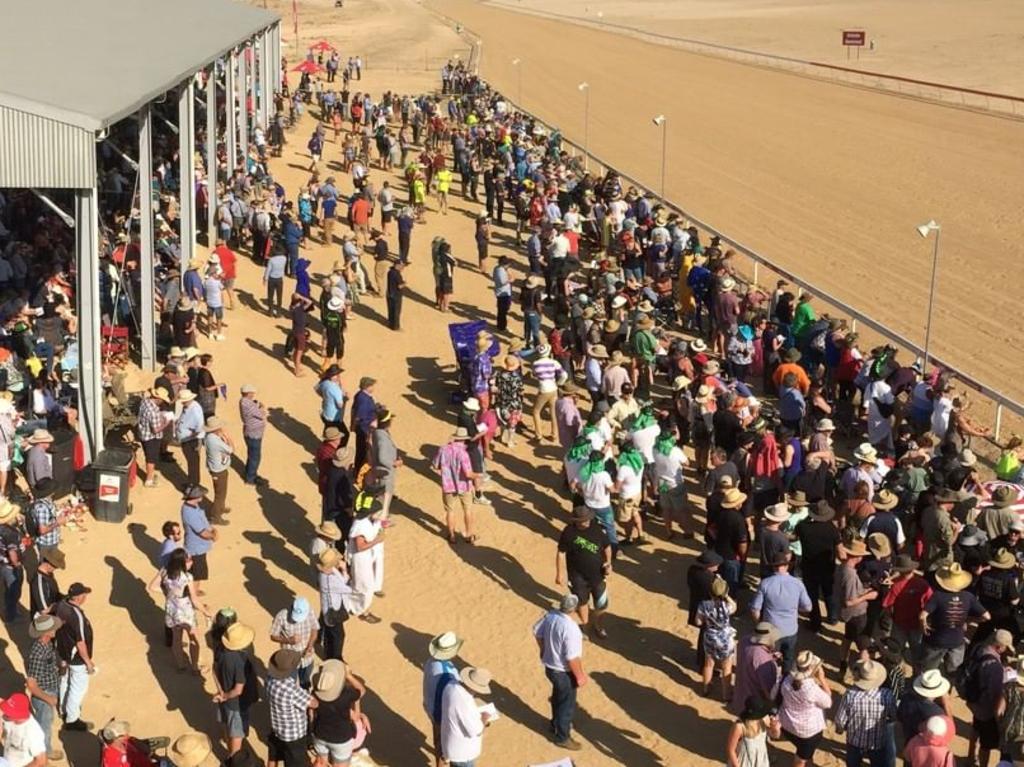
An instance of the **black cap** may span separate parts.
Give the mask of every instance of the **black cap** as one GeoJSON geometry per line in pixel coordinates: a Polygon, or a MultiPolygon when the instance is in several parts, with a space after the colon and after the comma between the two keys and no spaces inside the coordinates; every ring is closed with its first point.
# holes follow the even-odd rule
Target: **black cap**
{"type": "Polygon", "coordinates": [[[92,589],[79,582],[75,582],[68,588],[67,597],[71,598],[91,593],[92,589]]]}
{"type": "Polygon", "coordinates": [[[713,550],[708,549],[701,552],[697,559],[697,563],[707,567],[721,565],[724,560],[722,556],[713,550]]]}

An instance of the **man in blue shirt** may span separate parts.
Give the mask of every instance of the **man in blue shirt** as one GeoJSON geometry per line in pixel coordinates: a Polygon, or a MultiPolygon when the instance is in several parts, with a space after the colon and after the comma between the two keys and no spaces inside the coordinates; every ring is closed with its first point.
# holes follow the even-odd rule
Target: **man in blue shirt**
{"type": "Polygon", "coordinates": [[[793,373],[787,373],[783,376],[778,407],[779,416],[783,425],[789,427],[798,435],[801,431],[801,423],[806,411],[806,405],[803,395],[798,387],[797,376],[793,373]]]}
{"type": "Polygon", "coordinates": [[[193,484],[186,487],[183,496],[183,504],[181,510],[181,520],[184,533],[184,549],[192,560],[191,574],[195,583],[197,596],[203,596],[202,584],[209,578],[207,555],[212,548],[213,542],[217,540],[217,531],[211,527],[202,505],[206,495],[206,488],[200,485],[193,484]]]}
{"type": "Polygon", "coordinates": [[[799,613],[809,613],[812,607],[810,599],[803,582],[789,573],[789,556],[788,552],[771,563],[775,573],[762,579],[750,606],[754,622],[766,621],[777,628],[781,637],[777,645],[783,656],[783,674],[789,673],[795,661],[798,632],[798,621],[799,613]]]}
{"type": "Polygon", "coordinates": [[[362,377],[359,383],[359,389],[353,398],[351,418],[352,422],[351,428],[356,434],[356,453],[353,471],[357,473],[367,458],[370,434],[377,417],[377,406],[373,396],[373,389],[377,381],[370,377],[362,377]]]}

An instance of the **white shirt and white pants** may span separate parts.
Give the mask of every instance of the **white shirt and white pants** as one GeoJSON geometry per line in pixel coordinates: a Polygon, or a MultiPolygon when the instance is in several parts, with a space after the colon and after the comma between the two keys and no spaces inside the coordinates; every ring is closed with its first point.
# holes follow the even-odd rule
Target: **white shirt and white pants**
{"type": "Polygon", "coordinates": [[[368,542],[375,540],[381,531],[381,524],[368,516],[353,522],[349,538],[349,546],[351,565],[352,587],[363,599],[364,611],[369,609],[374,593],[383,591],[384,557],[384,547],[383,543],[358,551],[355,543],[356,537],[363,537],[368,542]]]}

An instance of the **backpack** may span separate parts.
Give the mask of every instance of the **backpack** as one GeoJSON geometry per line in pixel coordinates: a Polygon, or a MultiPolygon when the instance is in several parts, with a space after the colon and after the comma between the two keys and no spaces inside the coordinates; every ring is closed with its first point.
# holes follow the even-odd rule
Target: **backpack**
{"type": "Polygon", "coordinates": [[[954,686],[959,696],[967,703],[975,703],[981,698],[984,691],[982,688],[981,671],[989,663],[1001,663],[1000,659],[987,653],[981,653],[980,649],[968,658],[957,671],[954,680],[954,686]]]}

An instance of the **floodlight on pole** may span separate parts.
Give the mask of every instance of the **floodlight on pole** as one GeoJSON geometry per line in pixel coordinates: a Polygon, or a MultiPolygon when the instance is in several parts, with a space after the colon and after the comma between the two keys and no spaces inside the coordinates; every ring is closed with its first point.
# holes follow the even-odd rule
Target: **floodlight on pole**
{"type": "Polygon", "coordinates": [[[930,340],[936,284],[940,242],[941,226],[933,219],[917,227],[917,231],[922,238],[927,238],[931,232],[935,233],[933,252],[933,256],[929,294],[926,324],[926,331],[924,347],[924,357],[922,365],[922,375],[927,371],[929,360],[930,340]]]}
{"type": "Polygon", "coordinates": [[[589,170],[589,153],[588,149],[589,137],[589,116],[590,88],[589,84],[585,81],[578,84],[578,91],[583,92],[585,96],[584,125],[584,141],[583,145],[585,170],[589,170]]]}
{"type": "Polygon", "coordinates": [[[660,196],[663,202],[665,197],[665,179],[666,175],[667,145],[667,119],[664,114],[660,114],[652,119],[652,123],[662,129],[662,155],[661,166],[660,189],[660,196]]]}

